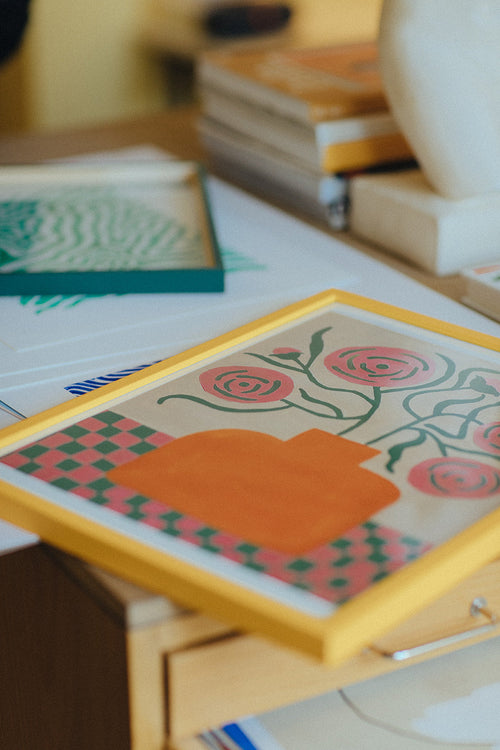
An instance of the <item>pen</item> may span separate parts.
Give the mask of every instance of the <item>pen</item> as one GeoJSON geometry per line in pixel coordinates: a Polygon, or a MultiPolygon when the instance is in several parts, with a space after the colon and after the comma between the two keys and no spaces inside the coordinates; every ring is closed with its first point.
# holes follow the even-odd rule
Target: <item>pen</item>
{"type": "Polygon", "coordinates": [[[256,35],[279,30],[286,25],[291,15],[291,10],[288,5],[281,3],[263,3],[261,4],[227,5],[210,10],[205,19],[205,26],[208,32],[214,36],[230,38],[256,35]]]}
{"type": "Polygon", "coordinates": [[[0,409],[17,419],[22,420],[27,417],[9,405],[5,401],[0,400],[0,409]]]}

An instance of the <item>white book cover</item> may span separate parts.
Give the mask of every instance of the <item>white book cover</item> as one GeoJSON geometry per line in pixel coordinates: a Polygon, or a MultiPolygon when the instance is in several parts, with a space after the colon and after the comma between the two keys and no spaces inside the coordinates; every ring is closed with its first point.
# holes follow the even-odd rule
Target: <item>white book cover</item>
{"type": "Polygon", "coordinates": [[[496,320],[500,320],[500,262],[498,262],[467,268],[462,272],[462,276],[465,282],[465,293],[463,299],[465,303],[496,320]]]}

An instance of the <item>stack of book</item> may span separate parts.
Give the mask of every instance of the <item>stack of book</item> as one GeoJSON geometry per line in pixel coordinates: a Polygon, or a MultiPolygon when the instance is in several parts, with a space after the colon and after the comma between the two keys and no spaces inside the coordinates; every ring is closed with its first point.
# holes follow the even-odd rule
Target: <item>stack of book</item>
{"type": "Polygon", "coordinates": [[[413,158],[411,151],[389,110],[378,68],[377,47],[374,41],[315,49],[259,50],[220,50],[207,52],[200,58],[197,68],[197,84],[201,107],[199,126],[200,136],[218,171],[234,175],[237,170],[240,181],[267,193],[275,195],[310,213],[328,218],[331,224],[340,228],[345,225],[349,178],[354,172],[409,164],[413,158]]]}

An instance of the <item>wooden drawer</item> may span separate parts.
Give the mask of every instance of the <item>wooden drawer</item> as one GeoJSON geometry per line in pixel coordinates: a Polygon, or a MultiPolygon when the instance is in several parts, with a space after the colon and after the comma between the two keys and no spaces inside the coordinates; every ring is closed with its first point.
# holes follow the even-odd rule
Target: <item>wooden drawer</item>
{"type": "Polygon", "coordinates": [[[213,641],[174,651],[166,656],[167,682],[166,709],[169,721],[169,735],[173,739],[195,734],[207,726],[219,724],[243,715],[254,714],[306,698],[387,672],[495,635],[499,632],[487,616],[480,613],[475,616],[470,613],[471,602],[478,597],[486,599],[489,610],[500,612],[500,561],[496,561],[477,573],[430,607],[416,615],[375,644],[377,650],[368,649],[334,670],[315,664],[312,660],[250,635],[228,635],[213,641]],[[464,632],[472,634],[465,639],[443,645],[414,658],[400,660],[382,655],[378,650],[392,652],[464,632]]]}

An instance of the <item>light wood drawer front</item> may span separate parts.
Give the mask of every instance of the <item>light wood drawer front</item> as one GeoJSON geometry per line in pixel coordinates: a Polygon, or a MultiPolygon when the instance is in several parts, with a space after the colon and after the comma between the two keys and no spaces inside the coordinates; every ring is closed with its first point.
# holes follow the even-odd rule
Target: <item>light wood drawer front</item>
{"type": "MultiPolygon", "coordinates": [[[[369,648],[339,667],[332,669],[319,665],[308,658],[251,635],[237,635],[172,653],[167,657],[169,736],[174,739],[195,734],[204,728],[226,722],[248,714],[255,714],[369,678],[452,650],[460,646],[500,634],[500,628],[490,627],[488,631],[462,642],[433,651],[416,659],[400,662],[382,656],[369,648]]],[[[478,596],[484,597],[490,609],[500,613],[500,561],[494,561],[431,606],[414,616],[378,642],[376,646],[391,651],[438,639],[448,635],[489,624],[489,620],[482,615],[475,617],[470,614],[470,603],[478,596]]]]}

